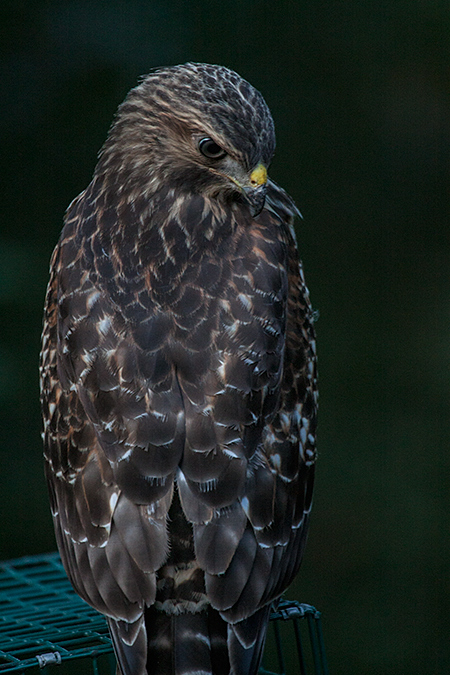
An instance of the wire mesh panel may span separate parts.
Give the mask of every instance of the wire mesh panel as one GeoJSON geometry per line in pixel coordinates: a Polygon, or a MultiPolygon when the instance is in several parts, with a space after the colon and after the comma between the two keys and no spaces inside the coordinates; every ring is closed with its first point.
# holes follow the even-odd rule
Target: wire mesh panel
{"type": "MultiPolygon", "coordinates": [[[[78,669],[78,673],[97,673],[101,654],[112,655],[112,648],[105,619],[78,597],[71,588],[57,552],[45,555],[28,557],[0,564],[0,672],[27,672],[32,668],[41,673],[51,664],[59,664],[77,659],[87,659],[86,670],[78,669]]],[[[112,668],[103,672],[115,672],[112,668]]]]}
{"type": "MultiPolygon", "coordinates": [[[[67,578],[57,552],[43,555],[26,557],[0,564],[0,674],[12,672],[30,675],[115,675],[115,662],[112,646],[105,619],[76,595],[67,578]]],[[[272,630],[270,630],[261,675],[328,675],[319,612],[309,605],[282,600],[271,618],[272,630]]]]}

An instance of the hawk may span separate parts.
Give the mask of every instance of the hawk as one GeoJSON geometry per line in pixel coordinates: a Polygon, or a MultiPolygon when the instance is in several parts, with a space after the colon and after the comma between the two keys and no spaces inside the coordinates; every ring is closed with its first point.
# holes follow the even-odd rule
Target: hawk
{"type": "Polygon", "coordinates": [[[311,306],[296,248],[292,222],[298,212],[291,198],[266,175],[275,147],[274,123],[262,95],[234,71],[215,65],[191,63],[154,70],[132,90],[118,110],[89,186],[69,205],[60,239],[53,254],[45,310],[41,363],[41,381],[46,473],[58,547],[68,576],[78,594],[107,618],[121,675],[181,674],[250,675],[258,672],[270,610],[297,573],[304,548],[310,510],[315,458],[316,392],[315,341],[311,306]]]}

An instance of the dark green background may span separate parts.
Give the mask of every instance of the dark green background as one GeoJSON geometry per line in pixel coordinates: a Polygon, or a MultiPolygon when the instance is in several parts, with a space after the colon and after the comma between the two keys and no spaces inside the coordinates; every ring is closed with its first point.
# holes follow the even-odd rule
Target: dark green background
{"type": "Polygon", "coordinates": [[[37,370],[41,315],[50,254],[59,234],[65,207],[87,184],[116,107],[139,76],[155,66],[193,60],[219,63],[234,68],[263,92],[275,118],[279,143],[270,174],[294,196],[305,218],[298,225],[299,244],[314,305],[320,312],[318,331],[321,382],[320,459],[311,534],[302,573],[289,594],[322,609],[331,674],[427,675],[450,672],[449,605],[449,449],[450,271],[449,267],[450,3],[431,0],[269,2],[244,0],[187,2],[93,0],[4,2],[0,8],[2,105],[0,109],[1,143],[0,295],[1,559],[55,549],[42,471],[37,370]]]}

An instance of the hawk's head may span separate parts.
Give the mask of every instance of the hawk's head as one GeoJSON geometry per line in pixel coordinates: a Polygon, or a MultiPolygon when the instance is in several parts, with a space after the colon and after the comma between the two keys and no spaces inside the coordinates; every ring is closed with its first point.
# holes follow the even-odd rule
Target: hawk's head
{"type": "Polygon", "coordinates": [[[96,173],[104,178],[111,187],[131,195],[136,192],[155,193],[163,186],[181,191],[198,193],[225,201],[246,199],[257,214],[263,206],[267,179],[267,169],[275,148],[274,124],[269,110],[261,94],[236,73],[222,66],[189,63],[184,65],[159,69],[146,76],[138,87],[133,89],[119,108],[116,118],[101,154],[96,173]]]}

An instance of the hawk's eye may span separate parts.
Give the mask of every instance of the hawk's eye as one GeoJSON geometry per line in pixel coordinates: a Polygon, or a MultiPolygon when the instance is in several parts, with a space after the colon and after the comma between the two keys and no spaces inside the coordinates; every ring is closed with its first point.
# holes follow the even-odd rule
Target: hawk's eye
{"type": "Polygon", "coordinates": [[[219,159],[223,157],[227,154],[221,147],[210,138],[207,137],[200,140],[198,144],[199,149],[202,154],[206,157],[210,159],[219,159]]]}

